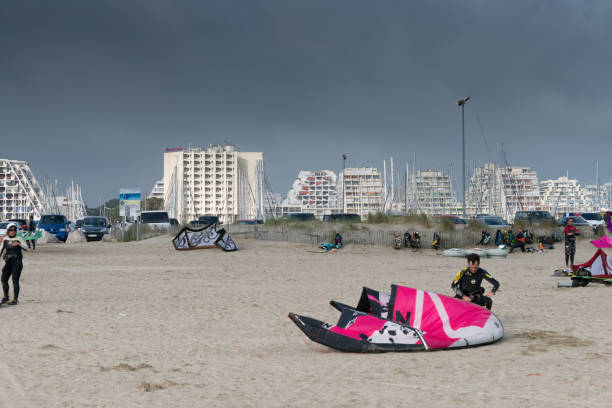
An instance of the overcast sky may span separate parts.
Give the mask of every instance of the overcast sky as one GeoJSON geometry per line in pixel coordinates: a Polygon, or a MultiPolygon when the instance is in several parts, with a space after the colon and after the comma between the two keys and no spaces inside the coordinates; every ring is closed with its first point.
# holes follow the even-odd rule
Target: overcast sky
{"type": "Polygon", "coordinates": [[[465,114],[468,166],[501,160],[502,142],[508,164],[533,167],[541,180],[568,174],[584,183],[595,183],[595,161],[599,161],[601,181],[612,177],[612,3],[608,1],[503,1],[485,0],[463,1],[252,0],[188,1],[21,1],[0,4],[0,157],[28,161],[40,182],[45,174],[68,184],[72,179],[82,185],[88,205],[117,196],[120,188],[139,187],[147,194],[156,180],[162,179],[163,148],[231,142],[241,151],[264,151],[266,174],[274,191],[285,195],[299,169],[342,169],[341,153],[349,155],[347,166],[376,166],[382,170],[382,160],[391,156],[402,166],[416,154],[416,167],[449,169],[451,162],[459,175],[461,159],[461,117],[456,100],[470,95],[465,114]]]}

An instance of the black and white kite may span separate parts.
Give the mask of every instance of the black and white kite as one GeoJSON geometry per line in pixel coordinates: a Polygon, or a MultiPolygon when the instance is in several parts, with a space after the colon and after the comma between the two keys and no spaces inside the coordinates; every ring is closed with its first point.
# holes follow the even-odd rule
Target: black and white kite
{"type": "Polygon", "coordinates": [[[183,228],[174,238],[172,241],[176,250],[187,250],[213,248],[218,247],[225,251],[234,251],[238,249],[236,245],[227,232],[217,223],[214,223],[200,229],[192,229],[188,227],[183,228]]]}

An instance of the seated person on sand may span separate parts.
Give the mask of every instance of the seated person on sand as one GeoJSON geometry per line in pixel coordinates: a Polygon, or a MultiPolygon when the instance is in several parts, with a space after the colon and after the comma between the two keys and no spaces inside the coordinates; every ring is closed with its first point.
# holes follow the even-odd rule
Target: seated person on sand
{"type": "Polygon", "coordinates": [[[340,248],[342,247],[342,236],[338,233],[337,232],[335,238],[334,243],[334,247],[339,249],[340,248]]]}
{"type": "Polygon", "coordinates": [[[467,256],[468,267],[459,271],[451,286],[455,293],[457,298],[480,305],[488,309],[492,308],[492,299],[489,297],[493,296],[500,286],[499,282],[495,279],[487,272],[479,267],[480,261],[479,255],[472,253],[467,256]],[[484,288],[481,287],[481,283],[484,278],[493,285],[493,289],[484,296],[484,288]]]}

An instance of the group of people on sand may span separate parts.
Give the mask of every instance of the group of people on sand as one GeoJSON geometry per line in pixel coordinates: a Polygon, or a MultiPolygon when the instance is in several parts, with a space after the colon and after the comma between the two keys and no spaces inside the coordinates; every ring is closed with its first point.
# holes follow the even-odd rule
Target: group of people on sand
{"type": "MultiPolygon", "coordinates": [[[[480,257],[476,254],[472,253],[467,256],[468,267],[460,270],[453,281],[451,286],[455,293],[455,297],[491,309],[492,305],[492,301],[491,297],[494,296],[500,285],[498,281],[494,278],[486,271],[480,267],[480,257]],[[485,296],[485,291],[481,284],[484,279],[494,286],[485,296]]],[[[565,260],[566,266],[573,265],[576,248],[576,236],[580,234],[579,230],[573,225],[573,219],[568,219],[568,225],[564,227],[565,255],[565,260]]],[[[524,232],[521,228],[516,236],[516,241],[510,249],[510,253],[516,248],[520,248],[524,252],[525,237],[524,232]]]]}
{"type": "MultiPolygon", "coordinates": [[[[4,262],[0,280],[2,284],[3,296],[0,305],[6,304],[13,305],[17,305],[19,296],[20,288],[19,282],[23,266],[23,258],[22,251],[27,251],[30,245],[26,245],[25,241],[17,235],[17,225],[14,223],[10,223],[7,229],[7,235],[2,238],[0,250],[0,254],[4,262]],[[13,299],[10,299],[9,292],[9,280],[12,279],[13,289],[13,299]]],[[[31,245],[35,246],[34,241],[31,245]]],[[[32,223],[32,216],[30,220],[32,223]]]]}

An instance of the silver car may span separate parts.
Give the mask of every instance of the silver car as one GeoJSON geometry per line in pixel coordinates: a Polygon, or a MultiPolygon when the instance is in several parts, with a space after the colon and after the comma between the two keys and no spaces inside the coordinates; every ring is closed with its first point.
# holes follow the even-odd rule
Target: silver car
{"type": "Polygon", "coordinates": [[[501,230],[510,228],[510,226],[504,221],[502,217],[496,216],[482,216],[475,219],[486,227],[494,229],[501,229],[501,230]]]}

